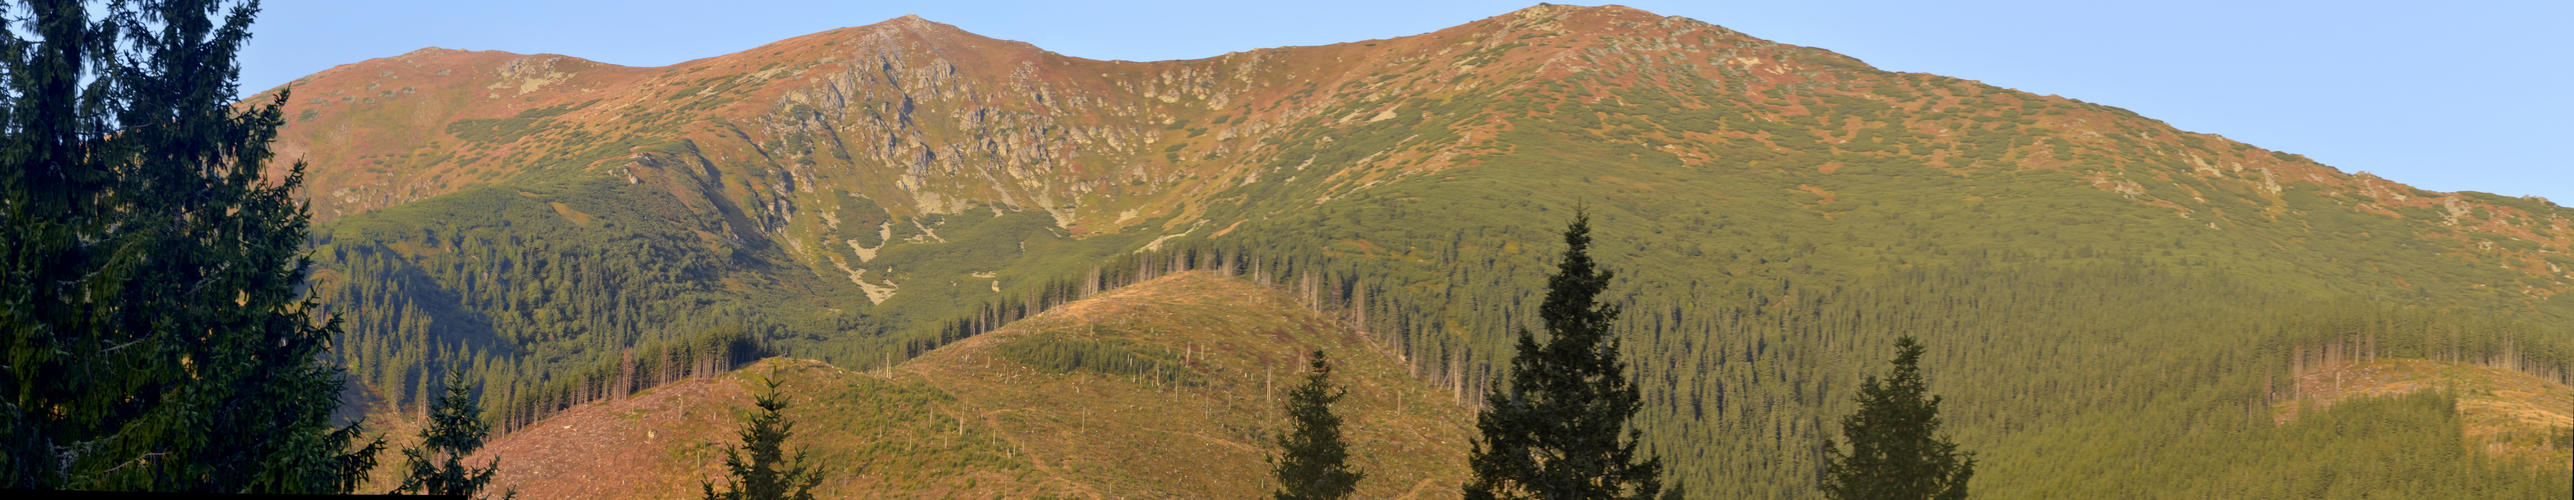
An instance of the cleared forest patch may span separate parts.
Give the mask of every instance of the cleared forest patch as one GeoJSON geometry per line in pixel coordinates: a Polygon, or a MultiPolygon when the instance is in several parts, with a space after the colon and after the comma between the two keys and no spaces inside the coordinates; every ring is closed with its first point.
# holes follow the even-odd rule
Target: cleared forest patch
{"type": "Polygon", "coordinates": [[[816,494],[829,498],[985,498],[1250,497],[1269,491],[1269,439],[1284,421],[1277,406],[1313,349],[1325,349],[1336,364],[1335,380],[1351,392],[1335,410],[1344,417],[1355,464],[1369,474],[1358,493],[1366,498],[1450,498],[1463,481],[1471,415],[1444,390],[1410,378],[1400,362],[1339,322],[1304,307],[1283,292],[1209,272],[1185,272],[1147,281],[1095,296],[932,351],[885,371],[851,371],[808,359],[771,358],[723,375],[687,378],[627,395],[574,406],[500,437],[469,463],[501,458],[497,485],[529,498],[688,498],[698,496],[698,482],[721,479],[724,446],[739,443],[738,431],[763,379],[781,380],[797,434],[786,444],[833,470],[816,494]]]}
{"type": "Polygon", "coordinates": [[[2295,382],[2299,396],[2294,404],[2279,405],[2274,411],[2274,421],[2285,424],[2305,412],[2319,410],[2356,398],[2392,396],[2427,391],[2443,391],[2455,397],[2458,418],[2469,441],[2492,455],[2527,460],[2554,467],[2565,467],[2574,462],[2574,443],[2568,443],[2567,429],[2574,426],[2574,386],[2510,370],[2469,363],[2457,363],[2415,359],[2390,358],[2329,364],[2297,374],[2295,382]]]}

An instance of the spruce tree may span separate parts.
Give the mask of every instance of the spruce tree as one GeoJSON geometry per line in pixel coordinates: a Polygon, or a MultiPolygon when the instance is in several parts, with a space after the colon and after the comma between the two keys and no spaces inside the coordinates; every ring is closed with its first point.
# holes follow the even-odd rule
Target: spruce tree
{"type": "Polygon", "coordinates": [[[1341,419],[1332,412],[1330,406],[1345,396],[1348,390],[1334,386],[1330,379],[1332,368],[1321,349],[1312,353],[1305,381],[1289,393],[1285,407],[1291,428],[1276,435],[1275,444],[1283,453],[1274,465],[1273,474],[1281,488],[1272,495],[1279,500],[1321,500],[1346,498],[1354,492],[1356,484],[1366,474],[1351,469],[1347,462],[1348,452],[1340,431],[1341,419]]]}
{"type": "Polygon", "coordinates": [[[755,405],[759,408],[741,434],[743,445],[726,449],[726,467],[731,473],[726,491],[718,492],[713,484],[701,483],[705,497],[711,500],[810,500],[814,498],[811,490],[819,484],[826,472],[807,463],[805,452],[798,451],[790,462],[782,444],[792,436],[794,424],[786,420],[781,413],[790,406],[779,390],[780,382],[768,379],[765,392],[755,397],[755,405]]]}
{"type": "Polygon", "coordinates": [[[1843,433],[1851,448],[1845,452],[1827,438],[1824,444],[1826,460],[1821,487],[1826,497],[1836,499],[1965,499],[1975,463],[1969,453],[1959,451],[1956,445],[1937,435],[1940,424],[1938,409],[1941,397],[1929,396],[1918,364],[1924,348],[1907,335],[1897,340],[1893,367],[1884,380],[1872,375],[1864,380],[1856,399],[1861,408],[1842,419],[1843,433]]]}
{"type": "Polygon", "coordinates": [[[1635,452],[1641,433],[1628,425],[1640,407],[1640,395],[1626,375],[1624,362],[1619,359],[1620,340],[1610,331],[1620,308],[1597,300],[1614,274],[1599,267],[1587,254],[1589,239],[1588,215],[1579,212],[1564,234],[1567,248],[1541,305],[1540,317],[1548,334],[1543,344],[1527,329],[1521,328],[1507,381],[1496,381],[1476,424],[1481,434],[1468,461],[1473,475],[1464,492],[1468,499],[1515,498],[1571,499],[1654,498],[1661,489],[1660,460],[1635,452]]]}
{"type": "MultiPolygon", "coordinates": [[[[422,494],[472,498],[489,486],[497,470],[498,458],[478,469],[465,465],[464,459],[484,446],[489,426],[481,418],[481,410],[473,397],[472,387],[465,382],[461,372],[454,372],[443,386],[442,394],[430,405],[427,427],[422,428],[420,445],[404,449],[406,475],[394,494],[422,494]]],[[[502,496],[514,498],[514,491],[502,496]]]]}
{"type": "Polygon", "coordinates": [[[0,202],[0,355],[0,488],[293,493],[348,492],[372,469],[382,441],[365,444],[358,424],[336,427],[329,421],[343,383],[339,369],[322,357],[338,333],[337,319],[320,316],[306,293],[308,210],[290,194],[301,187],[301,165],[280,176],[266,169],[287,93],[236,107],[236,56],[258,5],[207,0],[145,0],[100,3],[71,0],[29,0],[0,6],[11,27],[0,34],[0,202]]]}

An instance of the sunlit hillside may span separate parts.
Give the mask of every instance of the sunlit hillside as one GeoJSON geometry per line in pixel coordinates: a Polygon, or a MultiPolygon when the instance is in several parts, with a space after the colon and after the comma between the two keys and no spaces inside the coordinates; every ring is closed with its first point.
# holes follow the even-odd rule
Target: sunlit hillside
{"type": "Polygon", "coordinates": [[[1203,271],[1163,277],[1077,302],[886,369],[856,372],[808,360],[773,358],[721,376],[684,380],[609,401],[564,411],[502,438],[475,460],[497,457],[506,465],[499,483],[536,498],[678,498],[696,495],[697,481],[719,478],[722,446],[730,445],[762,380],[779,380],[792,402],[800,436],[789,444],[838,469],[821,492],[828,497],[1252,497],[1273,489],[1265,473],[1271,440],[1284,424],[1276,400],[1302,374],[1306,353],[1322,348],[1336,362],[1335,379],[1351,391],[1339,409],[1351,431],[1353,463],[1372,478],[1358,494],[1371,498],[1450,498],[1463,480],[1466,439],[1472,432],[1470,414],[1440,389],[1407,376],[1404,365],[1363,333],[1303,307],[1285,293],[1203,271]]]}
{"type": "MultiPolygon", "coordinates": [[[[1950,430],[1980,456],[1974,491],[2000,497],[2192,496],[2279,474],[2438,496],[2460,492],[2428,476],[2485,478],[2496,492],[2565,491],[2528,453],[2421,454],[2419,447],[2481,442],[2426,433],[2406,446],[2355,445],[2280,419],[2308,365],[2360,358],[2436,359],[2565,384],[2574,366],[2574,210],[2533,198],[2428,191],[2163,123],[2114,107],[1935,75],[1889,72],[1823,49],[1777,44],[1706,22],[1623,8],[1543,5],[1416,36],[1152,62],[1082,60],[912,17],[797,37],[746,51],[658,68],[619,67],[561,55],[427,50],[340,66],[294,83],[279,151],[308,160],[318,226],[316,291],[347,323],[342,359],[387,409],[418,408],[441,367],[457,366],[488,386],[480,396],[512,443],[535,443],[547,419],[631,403],[625,395],[773,355],[817,361],[815,385],[865,379],[954,397],[953,408],[1008,408],[1029,386],[985,383],[1014,369],[981,369],[1018,338],[1171,354],[1015,320],[1171,271],[1205,268],[1281,289],[1368,336],[1398,370],[1456,405],[1475,401],[1505,366],[1514,330],[1531,325],[1562,226],[1578,208],[1592,214],[1633,373],[1647,403],[1635,426],[1688,492],[1725,498],[1809,495],[1820,441],[1896,335],[1921,337],[1932,390],[1946,397],[1950,430]],[[2387,476],[2367,456],[2405,463],[2409,475],[2387,476]],[[2325,450],[2361,457],[2321,464],[2301,459],[2325,450]]],[[[1127,397],[1194,437],[1247,444],[1245,420],[1164,407],[1213,398],[1265,409],[1171,377],[1151,360],[1127,397]]],[[[2417,431],[2475,419],[2474,394],[2430,393],[2330,409],[2355,421],[2401,421],[2417,431]]],[[[995,476],[1036,488],[1248,487],[1032,470],[995,476]]],[[[1115,462],[1142,434],[1090,442],[1055,436],[1032,456],[1115,462]]],[[[944,410],[999,436],[1071,424],[949,409],[901,417],[932,425],[944,410]]]]}

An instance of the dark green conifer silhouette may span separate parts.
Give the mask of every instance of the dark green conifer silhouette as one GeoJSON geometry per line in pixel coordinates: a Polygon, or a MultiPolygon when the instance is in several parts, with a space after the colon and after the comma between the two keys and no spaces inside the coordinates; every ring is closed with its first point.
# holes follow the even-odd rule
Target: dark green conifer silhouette
{"type": "Polygon", "coordinates": [[[826,472],[807,463],[805,454],[800,450],[789,461],[782,444],[792,435],[794,423],[785,420],[781,412],[790,406],[779,391],[780,381],[767,380],[765,393],[756,396],[755,403],[759,410],[741,433],[744,445],[726,449],[726,467],[731,473],[726,491],[718,492],[714,484],[701,484],[706,498],[726,500],[809,500],[814,498],[811,490],[819,484],[826,472]]]}
{"type": "Polygon", "coordinates": [[[1290,392],[1285,405],[1291,428],[1276,435],[1275,441],[1282,454],[1274,464],[1273,474],[1281,488],[1272,495],[1278,500],[1325,500],[1346,498],[1354,492],[1356,483],[1366,475],[1353,469],[1347,464],[1348,452],[1340,431],[1341,419],[1332,412],[1330,406],[1345,396],[1348,390],[1335,386],[1330,379],[1332,368],[1322,350],[1315,350],[1312,355],[1305,381],[1290,392]]]}
{"type": "Polygon", "coordinates": [[[1851,447],[1846,453],[1828,439],[1824,444],[1827,459],[1821,484],[1825,497],[1837,499],[1965,499],[1975,463],[1969,453],[1959,451],[1956,445],[1937,435],[1940,423],[1938,414],[1939,396],[1929,396],[1918,364],[1924,348],[1907,335],[1897,340],[1893,368],[1883,380],[1873,375],[1864,380],[1856,399],[1861,408],[1842,419],[1843,432],[1851,447]]]}
{"type": "Polygon", "coordinates": [[[236,52],[247,39],[258,5],[210,0],[143,0],[124,2],[29,0],[0,5],[12,29],[0,31],[0,201],[0,330],[0,488],[181,491],[219,493],[330,493],[351,491],[374,464],[381,440],[363,445],[358,424],[336,427],[329,421],[343,383],[339,369],[322,358],[338,331],[337,319],[321,317],[306,294],[308,210],[289,194],[302,186],[301,165],[280,176],[267,169],[286,91],[236,108],[236,52]]]}
{"type": "MultiPolygon", "coordinates": [[[[449,377],[440,396],[429,408],[427,427],[421,430],[421,444],[402,450],[406,459],[405,478],[393,493],[440,495],[472,498],[489,486],[497,470],[498,458],[480,468],[464,465],[463,460],[484,445],[489,427],[480,417],[481,411],[472,396],[472,388],[459,373],[449,377]]],[[[515,497],[512,491],[503,497],[515,497]]]]}
{"type": "Polygon", "coordinates": [[[1507,384],[1497,383],[1476,423],[1481,435],[1468,462],[1473,475],[1464,492],[1468,499],[1515,498],[1571,499],[1654,498],[1662,490],[1659,458],[1639,457],[1635,447],[1642,434],[1627,425],[1640,407],[1640,394],[1628,379],[1619,356],[1619,341],[1610,330],[1620,308],[1596,300],[1613,276],[1588,257],[1588,214],[1578,213],[1563,235],[1568,246],[1539,311],[1549,336],[1542,345],[1527,329],[1521,329],[1507,384]]]}

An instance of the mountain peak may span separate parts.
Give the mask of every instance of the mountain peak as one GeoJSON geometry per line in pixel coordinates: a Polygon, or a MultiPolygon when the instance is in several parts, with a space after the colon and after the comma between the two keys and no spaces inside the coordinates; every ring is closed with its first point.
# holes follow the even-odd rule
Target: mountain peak
{"type": "Polygon", "coordinates": [[[460,49],[452,49],[434,46],[428,46],[401,54],[396,57],[409,57],[430,56],[466,52],[460,49]]]}
{"type": "Polygon", "coordinates": [[[1654,17],[1663,17],[1647,11],[1617,4],[1605,4],[1593,6],[1589,6],[1541,2],[1532,6],[1512,11],[1511,14],[1522,15],[1559,15],[1569,13],[1610,13],[1624,15],[1640,15],[1654,17]]]}
{"type": "Polygon", "coordinates": [[[1532,6],[1512,11],[1495,17],[1519,20],[1548,19],[1561,19],[1574,16],[1585,16],[1615,18],[1622,20],[1658,20],[1667,17],[1655,13],[1618,4],[1608,4],[1589,6],[1547,3],[1540,3],[1532,6]]]}
{"type": "Polygon", "coordinates": [[[863,30],[891,30],[922,35],[972,35],[972,33],[955,26],[930,20],[916,14],[908,14],[898,17],[859,27],[863,30]]]}

